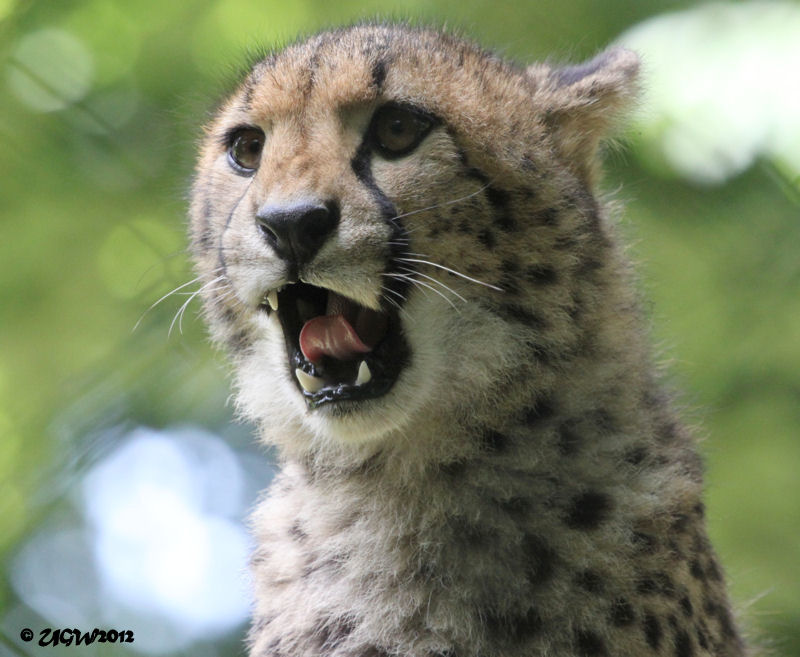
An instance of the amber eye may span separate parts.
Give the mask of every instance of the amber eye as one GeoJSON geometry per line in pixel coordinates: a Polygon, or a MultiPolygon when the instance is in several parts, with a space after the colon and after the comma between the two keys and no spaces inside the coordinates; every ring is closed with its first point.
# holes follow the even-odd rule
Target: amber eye
{"type": "Polygon", "coordinates": [[[375,144],[384,155],[390,157],[397,157],[409,153],[418,146],[434,125],[434,120],[420,110],[396,105],[386,105],[377,110],[372,120],[371,133],[375,144]]]}
{"type": "Polygon", "coordinates": [[[228,149],[228,156],[229,162],[237,172],[242,173],[249,174],[253,172],[258,168],[265,139],[264,133],[260,129],[254,128],[242,128],[235,131],[230,138],[230,145],[228,149]]]}

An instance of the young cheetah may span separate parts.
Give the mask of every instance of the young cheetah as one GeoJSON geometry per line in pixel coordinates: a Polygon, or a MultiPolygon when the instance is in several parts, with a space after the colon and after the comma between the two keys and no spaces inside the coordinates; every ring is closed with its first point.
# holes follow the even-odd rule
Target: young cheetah
{"type": "Polygon", "coordinates": [[[278,451],[282,470],[254,516],[256,600],[250,647],[252,657],[556,657],[739,656],[747,654],[732,618],[721,570],[705,531],[701,463],[689,433],[677,420],[653,366],[626,260],[607,208],[597,194],[599,144],[636,93],[637,57],[614,48],[583,64],[558,69],[541,63],[523,69],[448,34],[399,26],[363,25],[316,36],[259,60],[208,127],[198,163],[191,204],[192,246],[211,330],[235,360],[239,408],[278,451]]]}

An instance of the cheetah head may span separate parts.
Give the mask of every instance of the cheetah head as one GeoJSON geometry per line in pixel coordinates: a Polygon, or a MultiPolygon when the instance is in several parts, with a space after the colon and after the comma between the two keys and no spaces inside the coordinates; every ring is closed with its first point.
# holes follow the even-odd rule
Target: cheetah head
{"type": "MultiPolygon", "coordinates": [[[[518,69],[468,43],[429,31],[386,26],[360,26],[320,35],[260,60],[207,127],[192,192],[191,223],[193,254],[202,279],[205,308],[215,338],[229,347],[237,366],[238,399],[246,414],[278,432],[301,425],[313,435],[363,443],[404,427],[426,408],[472,404],[518,361],[532,339],[528,332],[559,323],[551,321],[523,330],[508,318],[524,319],[528,303],[515,279],[526,272],[516,253],[536,258],[580,221],[576,217],[543,222],[535,218],[554,211],[564,190],[584,188],[591,183],[593,152],[615,103],[626,93],[633,64],[624,51],[615,51],[600,62],[556,73],[545,67],[518,69]],[[517,214],[521,203],[527,203],[527,217],[517,214]]],[[[544,318],[569,296],[568,287],[554,284],[548,299],[535,308],[544,318]]],[[[544,274],[566,283],[558,262],[548,262],[544,274]]]]}

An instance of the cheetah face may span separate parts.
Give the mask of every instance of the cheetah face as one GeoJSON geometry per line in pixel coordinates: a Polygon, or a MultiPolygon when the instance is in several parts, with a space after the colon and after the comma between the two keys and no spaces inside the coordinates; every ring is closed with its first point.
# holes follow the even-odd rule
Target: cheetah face
{"type": "MultiPolygon", "coordinates": [[[[442,293],[431,306],[414,286],[415,275],[430,287],[434,277],[414,272],[420,257],[413,249],[405,216],[418,213],[417,202],[438,205],[430,190],[444,194],[446,185],[421,178],[437,161],[448,160],[452,169],[456,149],[438,117],[421,106],[378,97],[344,104],[333,111],[288,112],[233,109],[222,114],[215,129],[220,136],[206,150],[209,172],[195,186],[205,196],[207,259],[219,282],[209,284],[208,303],[213,314],[217,308],[223,329],[239,338],[241,396],[255,413],[271,407],[270,416],[290,411],[318,433],[368,437],[400,424],[399,418],[420,402],[427,353],[436,345],[430,318],[442,314],[440,306],[450,300],[442,293]]],[[[445,183],[451,183],[452,173],[445,169],[445,183]]]]}
{"type": "MultiPolygon", "coordinates": [[[[486,392],[530,348],[542,349],[544,336],[529,333],[542,327],[522,296],[514,277],[526,274],[516,254],[523,253],[533,263],[526,275],[545,285],[561,277],[556,264],[541,259],[571,226],[554,221],[551,202],[530,180],[551,176],[550,195],[556,197],[578,177],[579,171],[546,172],[556,150],[546,123],[559,114],[552,107],[545,75],[515,69],[472,46],[428,31],[413,32],[386,26],[361,26],[317,36],[258,62],[207,128],[192,192],[191,221],[193,256],[202,280],[206,312],[214,337],[230,349],[237,367],[238,401],[245,414],[267,428],[306,427],[313,436],[362,442],[408,426],[417,414],[487,400],[486,392]],[[523,203],[530,225],[515,217],[516,206],[523,203]]],[[[535,312],[548,313],[548,303],[559,311],[554,324],[567,316],[565,291],[551,287],[535,312]]],[[[564,142],[587,149],[592,141],[583,133],[564,142]]],[[[576,254],[565,254],[565,262],[576,262],[576,254]]],[[[581,76],[562,77],[570,85],[581,76]]]]}

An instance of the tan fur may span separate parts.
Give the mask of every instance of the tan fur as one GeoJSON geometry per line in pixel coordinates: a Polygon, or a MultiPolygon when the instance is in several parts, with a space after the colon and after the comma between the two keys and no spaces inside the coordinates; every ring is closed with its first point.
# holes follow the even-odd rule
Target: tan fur
{"type": "Polygon", "coordinates": [[[256,598],[251,650],[252,656],[399,656],[420,657],[650,655],[735,657],[746,654],[731,618],[718,562],[705,535],[700,464],[690,436],[677,422],[652,366],[628,270],[611,218],[597,195],[599,145],[636,92],[637,58],[626,50],[611,50],[578,67],[556,68],[541,64],[521,69],[450,35],[381,24],[324,33],[260,61],[210,124],[198,163],[191,208],[193,248],[213,336],[228,347],[237,368],[238,405],[280,455],[283,470],[254,517],[256,598]],[[289,283],[287,266],[258,232],[254,218],[260,209],[307,199],[335,200],[342,212],[335,230],[299,272],[300,281],[331,290],[376,311],[397,304],[410,359],[386,395],[310,408],[295,383],[277,316],[259,307],[266,292],[289,283]],[[388,102],[421,108],[440,121],[411,153],[386,159],[365,138],[376,110],[388,102]],[[258,167],[250,177],[232,172],[223,135],[240,126],[258,126],[267,136],[258,167]],[[402,226],[402,262],[413,282],[394,298],[381,286],[391,279],[393,222],[402,226]]]}

